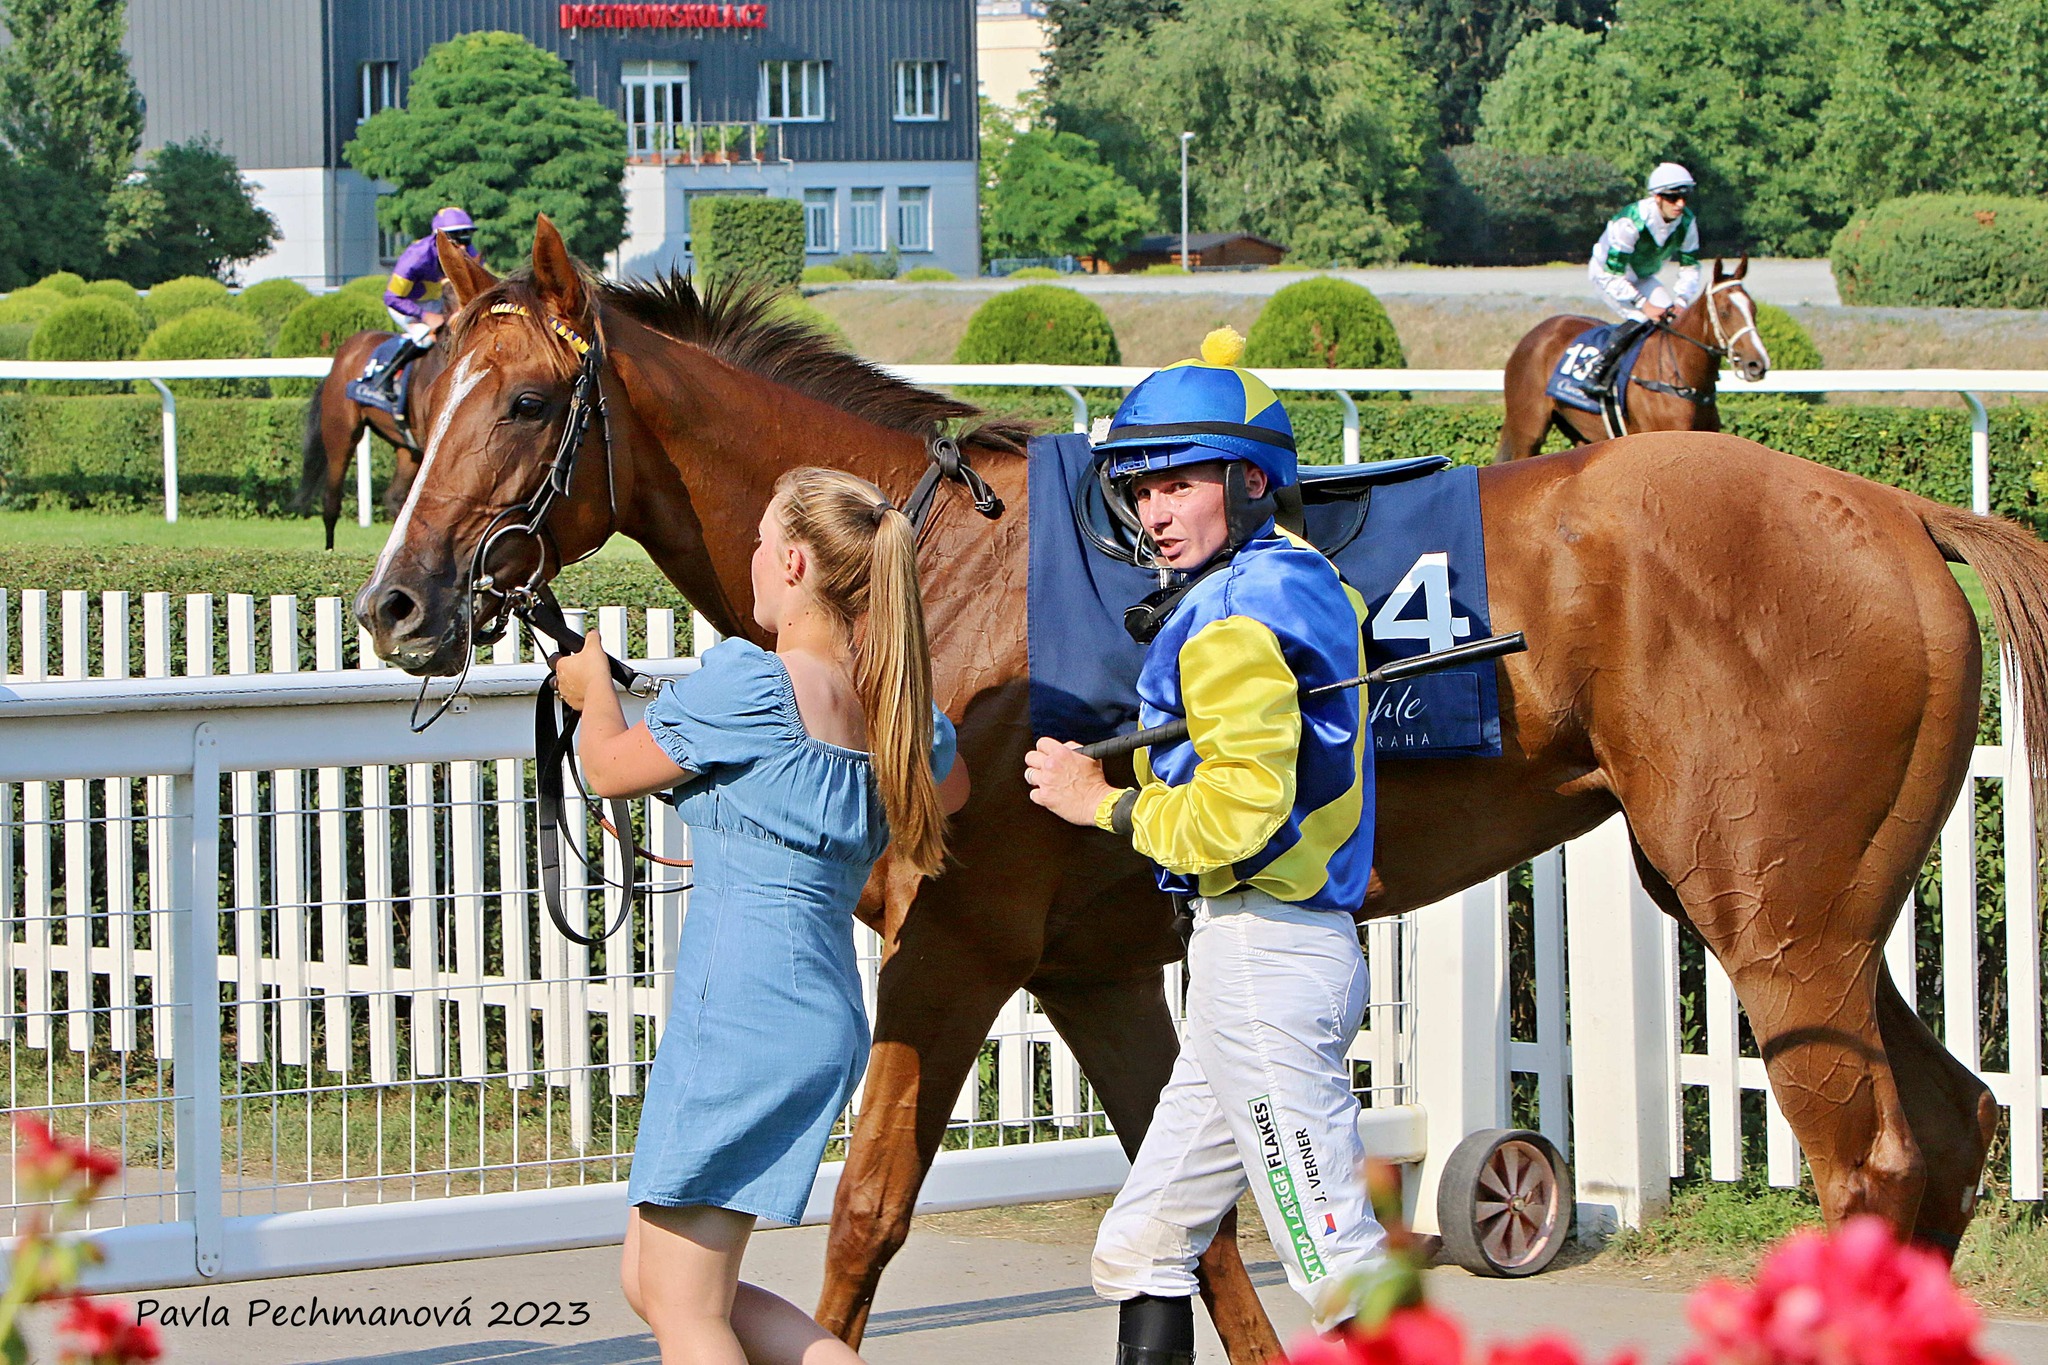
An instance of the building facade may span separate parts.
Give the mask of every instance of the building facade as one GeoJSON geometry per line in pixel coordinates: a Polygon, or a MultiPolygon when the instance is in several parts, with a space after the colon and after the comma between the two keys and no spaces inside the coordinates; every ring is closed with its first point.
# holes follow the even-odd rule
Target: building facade
{"type": "Polygon", "coordinates": [[[619,112],[630,158],[625,183],[628,237],[608,267],[623,275],[644,275],[689,264],[689,202],[709,194],[767,194],[803,202],[810,261],[895,250],[904,268],[931,263],[965,275],[979,271],[975,14],[972,0],[776,0],[747,4],[566,4],[553,0],[129,0],[129,52],[147,108],[146,149],[207,134],[234,156],[283,231],[274,252],[242,268],[247,281],[283,274],[316,286],[376,272],[405,245],[379,233],[375,210],[380,187],[349,168],[343,150],[363,118],[405,100],[408,77],[434,43],[478,29],[514,31],[568,62],[579,91],[619,112]]]}
{"type": "Polygon", "coordinates": [[[1020,128],[1025,120],[1021,111],[1027,98],[1040,90],[1052,31],[1043,0],[977,0],[977,60],[981,95],[1014,115],[1020,128]]]}

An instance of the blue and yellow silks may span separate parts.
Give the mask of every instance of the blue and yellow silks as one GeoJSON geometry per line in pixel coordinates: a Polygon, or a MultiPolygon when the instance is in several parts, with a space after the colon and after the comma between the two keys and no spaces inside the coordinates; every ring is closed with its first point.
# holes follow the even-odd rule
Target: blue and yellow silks
{"type": "MultiPolygon", "coordinates": [[[[1195,584],[1151,643],[1137,685],[1143,727],[1186,717],[1191,739],[1137,755],[1141,787],[1130,816],[1134,846],[1159,866],[1159,886],[1169,892],[1219,896],[1243,884],[1304,907],[1348,912],[1363,905],[1370,873],[1375,813],[1373,755],[1363,720],[1363,687],[1305,701],[1302,690],[1359,676],[1365,671],[1361,630],[1366,605],[1320,553],[1271,526],[1237,552],[1229,567],[1195,584]]],[[[1113,798],[1098,813],[1098,824],[1108,829],[1113,798]]]]}

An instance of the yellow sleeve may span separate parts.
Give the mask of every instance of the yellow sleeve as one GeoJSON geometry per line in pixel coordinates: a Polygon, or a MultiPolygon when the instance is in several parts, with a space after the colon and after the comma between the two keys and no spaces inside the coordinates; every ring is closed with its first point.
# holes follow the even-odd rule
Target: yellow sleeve
{"type": "Polygon", "coordinates": [[[1190,781],[1175,787],[1148,780],[1139,793],[1131,817],[1135,849],[1170,872],[1194,876],[1235,864],[1262,850],[1290,813],[1296,795],[1296,766],[1302,726],[1297,683],[1270,628],[1248,617],[1229,616],[1203,627],[1184,643],[1178,658],[1183,703],[1198,761],[1190,781]]]}
{"type": "Polygon", "coordinates": [[[387,292],[402,298],[409,296],[413,286],[413,280],[394,272],[387,283],[387,292]]]}

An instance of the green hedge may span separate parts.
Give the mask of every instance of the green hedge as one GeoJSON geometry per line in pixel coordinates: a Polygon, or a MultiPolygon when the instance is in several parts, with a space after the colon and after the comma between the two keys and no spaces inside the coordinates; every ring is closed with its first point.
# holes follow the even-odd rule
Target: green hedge
{"type": "Polygon", "coordinates": [[[805,242],[803,207],[799,200],[753,196],[720,196],[695,199],[690,203],[690,226],[693,239],[693,272],[702,283],[745,280],[762,281],[782,287],[796,287],[803,275],[805,242]]]}
{"type": "Polygon", "coordinates": [[[1244,363],[1255,368],[1403,368],[1407,363],[1398,335],[1384,308],[1369,290],[1351,281],[1320,277],[1289,284],[1274,294],[1261,311],[1248,333],[1244,363]]]}
{"type": "Polygon", "coordinates": [[[107,298],[131,309],[146,328],[154,325],[153,320],[140,293],[124,281],[104,278],[87,284],[82,291],[83,295],[107,298]]]}
{"type": "MultiPolygon", "coordinates": [[[[281,327],[274,350],[276,357],[331,356],[346,339],[362,330],[390,330],[391,320],[379,297],[373,298],[365,290],[344,289],[334,293],[313,297],[294,309],[281,327]]],[[[273,379],[272,391],[281,396],[310,396],[319,382],[311,379],[273,379]]]]}
{"type": "Polygon", "coordinates": [[[1865,306],[1946,306],[2000,308],[2038,308],[2048,305],[2048,204],[2040,200],[1968,195],[1916,195],[1887,201],[1851,220],[1834,238],[1829,258],[1843,304],[1865,306]]]}
{"type": "Polygon", "coordinates": [[[1113,365],[1122,363],[1115,333],[1102,309],[1092,300],[1070,288],[1048,285],[1029,285],[995,294],[975,310],[953,358],[963,364],[1052,363],[1074,365],[1113,365]]]}
{"type": "MultiPolygon", "coordinates": [[[[155,396],[70,398],[0,395],[0,505],[90,507],[122,511],[156,508],[161,501],[161,429],[155,396]]],[[[1968,505],[1970,479],[1968,414],[1960,410],[1865,406],[1813,406],[1783,398],[1756,396],[1724,399],[1724,420],[1735,434],[1954,505],[1968,505]]],[[[298,477],[304,404],[299,399],[193,399],[179,404],[181,489],[185,509],[195,515],[285,515],[298,477]]],[[[1490,461],[1498,440],[1501,410],[1491,402],[1462,404],[1389,401],[1360,405],[1361,455],[1369,461],[1439,453],[1472,465],[1490,461]]],[[[2048,407],[2006,406],[1991,410],[1993,507],[2002,514],[2033,520],[2039,503],[2028,476],[2048,463],[2048,407]]],[[[1341,460],[1341,408],[1334,400],[1285,398],[1306,462],[1332,464],[1341,460]]],[[[1069,413],[1065,398],[1011,391],[1007,408],[1043,419],[1049,430],[1064,430],[1069,413]]],[[[379,485],[389,474],[390,452],[376,442],[379,485]]]]}
{"type": "MultiPolygon", "coordinates": [[[[132,310],[109,299],[83,295],[70,300],[39,323],[29,345],[29,359],[37,361],[115,361],[135,358],[145,336],[145,326],[132,310]]],[[[32,380],[31,392],[54,394],[127,392],[129,384],[92,381],[32,380]]]]}
{"type": "Polygon", "coordinates": [[[254,319],[262,326],[270,344],[274,344],[283,325],[293,311],[312,296],[309,290],[294,280],[274,277],[249,286],[234,297],[232,306],[239,312],[254,319]]]}
{"type": "Polygon", "coordinates": [[[1774,370],[1824,369],[1822,356],[1807,330],[1784,309],[1768,303],[1756,302],[1756,325],[1774,370]]]}
{"type": "Polygon", "coordinates": [[[183,276],[153,286],[144,300],[155,325],[160,326],[187,312],[203,307],[228,307],[232,298],[226,286],[213,278],[202,276],[183,276]]]}
{"type": "Polygon", "coordinates": [[[86,282],[83,277],[73,272],[60,270],[45,276],[32,287],[53,291],[69,297],[77,297],[86,289],[86,282]]]}
{"type": "MultiPolygon", "coordinates": [[[[254,358],[266,355],[269,343],[260,321],[228,308],[209,307],[192,310],[155,329],[144,342],[139,356],[145,359],[175,359],[254,358]]],[[[268,384],[261,379],[204,379],[167,382],[177,397],[268,397],[268,384]]]]}
{"type": "Polygon", "coordinates": [[[0,299],[0,325],[27,324],[31,326],[37,324],[69,300],[69,296],[54,290],[33,288],[14,291],[0,299]]]}

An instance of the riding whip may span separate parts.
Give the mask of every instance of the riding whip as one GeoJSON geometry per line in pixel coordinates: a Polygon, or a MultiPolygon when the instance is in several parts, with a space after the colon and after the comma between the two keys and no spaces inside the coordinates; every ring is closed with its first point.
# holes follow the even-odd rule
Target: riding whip
{"type": "MultiPolygon", "coordinates": [[[[1526,651],[1527,645],[1523,632],[1515,631],[1396,661],[1360,676],[1304,690],[1303,699],[1314,699],[1359,686],[1393,683],[1461,664],[1496,658],[1526,651]]],[[[1189,737],[1188,722],[1181,719],[1078,747],[1081,754],[1097,761],[1130,753],[1138,749],[1177,742],[1189,737]]]]}

